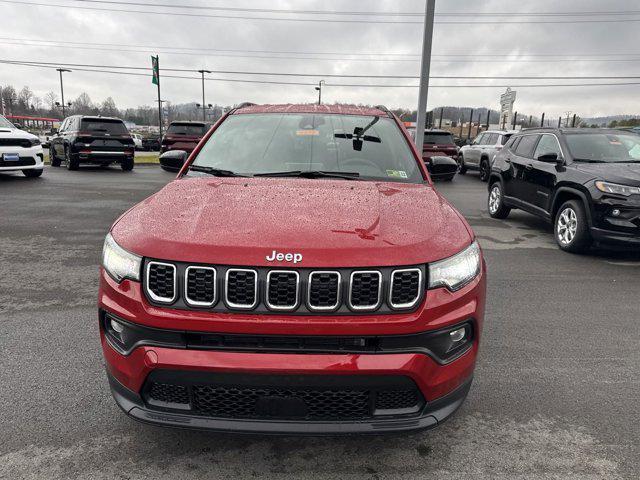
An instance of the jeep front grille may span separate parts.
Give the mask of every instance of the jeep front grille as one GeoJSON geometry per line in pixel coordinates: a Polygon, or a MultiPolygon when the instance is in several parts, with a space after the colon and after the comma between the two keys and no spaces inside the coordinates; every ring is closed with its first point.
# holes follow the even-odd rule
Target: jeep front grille
{"type": "Polygon", "coordinates": [[[157,260],[145,260],[144,292],[151,303],[179,309],[204,309],[217,312],[240,311],[249,311],[266,314],[280,312],[302,315],[391,313],[415,309],[425,296],[426,265],[402,268],[384,267],[372,269],[353,269],[315,270],[307,268],[293,269],[246,268],[215,265],[192,265],[181,262],[170,263],[157,260]]]}
{"type": "Polygon", "coordinates": [[[175,265],[161,262],[148,262],[146,270],[147,292],[152,300],[158,303],[172,303],[176,298],[176,269],[175,265]]]}

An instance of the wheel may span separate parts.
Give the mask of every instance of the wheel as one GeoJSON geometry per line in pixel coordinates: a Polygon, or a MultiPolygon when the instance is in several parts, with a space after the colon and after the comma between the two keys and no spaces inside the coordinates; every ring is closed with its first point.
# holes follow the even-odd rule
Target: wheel
{"type": "Polygon", "coordinates": [[[455,175],[451,175],[451,176],[446,177],[442,180],[449,182],[451,182],[453,179],[455,175]]]}
{"type": "Polygon", "coordinates": [[[489,179],[490,172],[490,168],[489,163],[487,159],[482,159],[479,166],[480,170],[480,180],[486,183],[489,179]]]}
{"type": "Polygon", "coordinates": [[[467,167],[465,166],[464,157],[462,154],[460,154],[459,159],[460,167],[459,169],[459,173],[463,175],[466,174],[467,170],[467,167]]]}
{"type": "Polygon", "coordinates": [[[507,218],[511,210],[510,207],[505,206],[503,201],[504,197],[502,184],[500,181],[496,181],[490,188],[488,199],[488,209],[489,213],[492,218],[501,219],[507,218]]]}
{"type": "Polygon", "coordinates": [[[39,177],[43,174],[43,169],[29,169],[27,170],[22,170],[22,172],[25,176],[29,178],[34,178],[39,177]]]}
{"type": "Polygon", "coordinates": [[[49,155],[50,163],[52,167],[59,167],[61,163],[60,159],[57,158],[55,154],[55,150],[52,145],[49,148],[49,155]]]}
{"type": "Polygon", "coordinates": [[[588,227],[588,223],[584,207],[582,202],[577,200],[571,200],[564,203],[557,212],[555,219],[554,227],[555,239],[561,249],[568,252],[577,253],[583,252],[591,246],[592,240],[588,227]]]}
{"type": "Polygon", "coordinates": [[[124,171],[129,171],[133,170],[134,166],[134,159],[132,158],[128,158],[123,160],[122,159],[121,168],[124,171]]]}
{"type": "Polygon", "coordinates": [[[65,149],[65,159],[66,165],[68,170],[78,170],[79,166],[79,162],[78,159],[74,159],[71,154],[70,154],[68,149],[65,149]]]}

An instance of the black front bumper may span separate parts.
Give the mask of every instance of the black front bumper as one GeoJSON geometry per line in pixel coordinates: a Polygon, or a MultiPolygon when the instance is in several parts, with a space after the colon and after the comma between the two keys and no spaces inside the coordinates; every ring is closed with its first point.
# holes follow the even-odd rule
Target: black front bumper
{"type": "Polygon", "coordinates": [[[632,233],[623,232],[592,227],[590,230],[591,235],[594,241],[599,244],[611,245],[623,247],[636,248],[640,245],[640,235],[632,233]]]}
{"type": "Polygon", "coordinates": [[[119,407],[130,416],[141,422],[163,426],[223,432],[229,432],[253,434],[331,435],[350,434],[369,434],[416,431],[435,427],[447,419],[460,407],[467,395],[472,383],[471,377],[458,388],[444,397],[426,403],[416,415],[408,417],[373,418],[362,420],[322,421],[266,419],[239,419],[219,418],[183,413],[169,412],[149,408],[142,397],[138,394],[129,390],[108,374],[112,394],[119,407]]]}

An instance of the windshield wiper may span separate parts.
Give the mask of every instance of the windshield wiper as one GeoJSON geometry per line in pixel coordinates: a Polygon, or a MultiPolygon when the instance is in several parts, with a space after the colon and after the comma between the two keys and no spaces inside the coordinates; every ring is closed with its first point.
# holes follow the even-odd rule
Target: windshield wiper
{"type": "Polygon", "coordinates": [[[311,170],[307,171],[295,170],[294,171],[272,172],[260,173],[254,174],[254,177],[294,177],[314,179],[317,178],[338,178],[352,180],[357,179],[361,175],[357,172],[347,172],[327,171],[311,170]]]}
{"type": "Polygon", "coordinates": [[[572,159],[576,162],[591,163],[609,163],[603,160],[591,159],[576,158],[572,159]]]}
{"type": "Polygon", "coordinates": [[[246,175],[242,175],[232,171],[205,166],[197,165],[192,165],[189,167],[189,171],[201,172],[215,176],[222,177],[246,177],[246,175]]]}

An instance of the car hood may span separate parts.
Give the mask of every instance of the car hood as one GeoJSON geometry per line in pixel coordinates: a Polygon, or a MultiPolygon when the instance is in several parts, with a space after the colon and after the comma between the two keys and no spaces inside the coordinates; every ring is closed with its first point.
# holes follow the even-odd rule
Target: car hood
{"type": "Polygon", "coordinates": [[[360,181],[265,178],[258,179],[185,177],[172,182],[157,193],[134,207],[117,221],[112,230],[113,237],[123,248],[143,256],[159,259],[216,264],[265,266],[294,266],[286,262],[267,262],[265,258],[274,252],[303,254],[303,260],[297,267],[340,267],[409,265],[438,260],[455,254],[471,243],[472,233],[467,224],[452,206],[429,185],[360,181]]]}
{"type": "Polygon", "coordinates": [[[39,137],[23,130],[12,128],[8,128],[0,127],[0,138],[6,138],[29,139],[35,139],[39,137]]]}
{"type": "Polygon", "coordinates": [[[628,163],[586,163],[574,162],[574,166],[580,171],[592,175],[594,180],[604,180],[616,183],[634,186],[640,186],[640,162],[628,163]]]}

